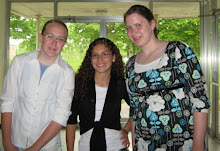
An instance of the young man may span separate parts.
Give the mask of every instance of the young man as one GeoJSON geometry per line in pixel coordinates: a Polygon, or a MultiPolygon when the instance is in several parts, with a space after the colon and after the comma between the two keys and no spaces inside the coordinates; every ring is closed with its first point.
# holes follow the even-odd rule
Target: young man
{"type": "Polygon", "coordinates": [[[40,150],[49,151],[61,151],[61,142],[59,133],[62,127],[65,126],[71,112],[70,110],[74,89],[74,71],[62,58],[60,54],[66,42],[68,34],[68,30],[66,26],[63,22],[56,20],[50,20],[44,26],[40,38],[41,44],[42,42],[41,48],[32,52],[20,55],[15,57],[6,75],[1,98],[1,116],[3,144],[5,151],[16,151],[20,150],[31,151],[36,151],[40,150]]]}

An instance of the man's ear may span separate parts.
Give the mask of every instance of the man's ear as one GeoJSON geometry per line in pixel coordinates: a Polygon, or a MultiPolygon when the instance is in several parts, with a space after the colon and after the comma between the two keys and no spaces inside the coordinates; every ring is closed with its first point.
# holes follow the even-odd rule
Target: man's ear
{"type": "Polygon", "coordinates": [[[42,42],[43,36],[41,33],[38,35],[39,42],[42,42]]]}

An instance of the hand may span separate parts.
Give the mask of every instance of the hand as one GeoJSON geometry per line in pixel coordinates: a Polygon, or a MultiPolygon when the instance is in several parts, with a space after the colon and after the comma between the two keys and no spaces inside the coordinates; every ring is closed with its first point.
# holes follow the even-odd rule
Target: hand
{"type": "Polygon", "coordinates": [[[8,145],[4,145],[4,150],[7,151],[19,151],[12,143],[8,145]]]}
{"type": "Polygon", "coordinates": [[[124,147],[129,147],[130,145],[129,138],[128,137],[128,133],[125,129],[121,129],[121,136],[120,140],[124,140],[122,141],[122,145],[126,146],[124,147]]]}
{"type": "Polygon", "coordinates": [[[32,146],[28,148],[22,151],[38,151],[38,149],[37,149],[32,146]]]}
{"type": "Polygon", "coordinates": [[[205,147],[204,143],[197,143],[193,142],[193,146],[192,151],[205,151],[205,147]]]}

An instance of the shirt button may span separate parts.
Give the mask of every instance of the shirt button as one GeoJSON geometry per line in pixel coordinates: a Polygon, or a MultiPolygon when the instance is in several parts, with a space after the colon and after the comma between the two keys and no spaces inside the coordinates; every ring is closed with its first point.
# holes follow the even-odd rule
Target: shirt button
{"type": "Polygon", "coordinates": [[[93,103],[94,101],[92,98],[91,102],[93,103]]]}

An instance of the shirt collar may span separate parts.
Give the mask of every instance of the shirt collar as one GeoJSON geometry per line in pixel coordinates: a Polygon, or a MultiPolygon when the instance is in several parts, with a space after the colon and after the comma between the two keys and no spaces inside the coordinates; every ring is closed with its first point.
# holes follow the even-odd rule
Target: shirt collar
{"type": "MultiPolygon", "coordinates": [[[[62,57],[59,55],[61,54],[59,54],[55,61],[52,65],[56,65],[56,64],[62,68],[65,68],[66,64],[62,57]]],[[[38,52],[42,49],[40,48],[39,48],[34,51],[30,53],[29,54],[28,58],[30,59],[28,60],[37,61],[38,61],[37,57],[38,59],[38,52]]]]}

